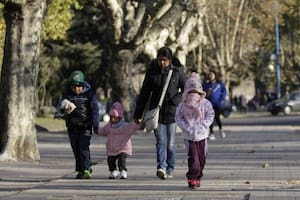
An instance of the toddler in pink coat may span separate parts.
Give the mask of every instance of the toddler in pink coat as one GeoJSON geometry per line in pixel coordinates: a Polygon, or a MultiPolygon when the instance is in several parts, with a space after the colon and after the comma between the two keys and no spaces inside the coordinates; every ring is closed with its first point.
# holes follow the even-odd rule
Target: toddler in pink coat
{"type": "Polygon", "coordinates": [[[127,177],[126,158],[132,155],[132,149],[131,136],[139,129],[139,125],[134,122],[125,122],[123,114],[123,110],[121,105],[119,102],[115,102],[110,109],[109,113],[110,117],[110,122],[103,127],[99,129],[98,134],[107,137],[106,146],[107,160],[108,166],[110,173],[109,178],[112,179],[120,178],[125,180],[127,177]]]}

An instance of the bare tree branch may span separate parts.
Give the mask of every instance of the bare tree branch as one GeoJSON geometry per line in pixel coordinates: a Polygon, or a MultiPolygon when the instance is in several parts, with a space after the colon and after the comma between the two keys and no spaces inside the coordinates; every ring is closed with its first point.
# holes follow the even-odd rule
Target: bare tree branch
{"type": "Polygon", "coordinates": [[[107,1],[103,1],[104,5],[106,6],[108,11],[109,11],[109,15],[111,16],[113,33],[114,33],[114,40],[116,44],[119,44],[120,38],[122,33],[123,19],[123,11],[121,7],[118,3],[117,0],[105,0],[107,1]]]}

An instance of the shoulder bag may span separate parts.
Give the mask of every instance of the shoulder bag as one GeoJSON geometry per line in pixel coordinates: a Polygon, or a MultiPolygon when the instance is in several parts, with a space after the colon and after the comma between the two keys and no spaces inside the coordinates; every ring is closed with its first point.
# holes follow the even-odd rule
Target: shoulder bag
{"type": "Polygon", "coordinates": [[[159,114],[160,109],[168,87],[171,77],[173,70],[174,69],[170,69],[168,73],[168,76],[163,88],[163,89],[159,102],[158,106],[156,108],[146,111],[144,116],[143,121],[145,125],[146,132],[148,133],[152,131],[157,130],[158,126],[159,114]]]}

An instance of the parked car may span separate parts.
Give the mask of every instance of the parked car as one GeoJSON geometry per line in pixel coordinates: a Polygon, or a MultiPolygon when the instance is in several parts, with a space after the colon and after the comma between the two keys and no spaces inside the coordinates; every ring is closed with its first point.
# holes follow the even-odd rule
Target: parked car
{"type": "Polygon", "coordinates": [[[294,91],[290,93],[279,99],[274,100],[268,103],[267,106],[267,110],[273,115],[277,115],[281,112],[282,112],[286,115],[290,115],[292,112],[296,111],[300,111],[300,91],[294,91]]]}

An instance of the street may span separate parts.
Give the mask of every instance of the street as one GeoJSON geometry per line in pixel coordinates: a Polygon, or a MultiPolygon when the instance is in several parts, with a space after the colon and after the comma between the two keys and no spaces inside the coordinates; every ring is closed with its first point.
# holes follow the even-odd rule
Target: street
{"type": "Polygon", "coordinates": [[[285,200],[300,199],[300,172],[299,168],[300,148],[299,142],[300,138],[300,116],[277,116],[263,115],[253,116],[243,114],[224,119],[224,129],[227,135],[226,139],[221,139],[220,135],[216,134],[216,141],[209,141],[207,162],[199,191],[188,189],[185,176],[187,168],[186,154],[182,140],[179,133],[177,139],[177,166],[174,178],[162,181],[155,176],[156,168],[155,139],[153,135],[140,132],[133,136],[133,156],[127,160],[128,180],[109,180],[105,151],[105,138],[94,135],[91,147],[92,158],[95,163],[93,167],[93,177],[89,180],[75,180],[74,163],[73,156],[68,141],[67,134],[63,132],[38,132],[38,138],[41,157],[41,162],[6,162],[0,163],[0,198],[5,200],[16,199],[28,200],[37,199],[57,200],[66,199],[108,200],[117,199],[143,199],[147,200],[154,199],[181,199],[222,200],[226,199],[243,200],[272,200],[276,199],[285,200]]]}
{"type": "Polygon", "coordinates": [[[267,112],[260,114],[255,114],[255,111],[254,113],[246,114],[248,113],[243,114],[237,113],[238,114],[233,114],[230,118],[226,118],[224,121],[225,125],[240,125],[269,126],[299,126],[300,124],[300,113],[295,114],[286,116],[282,114],[277,116],[273,116],[269,113],[267,112]],[[244,117],[244,115],[248,115],[248,117],[244,117]]]}

